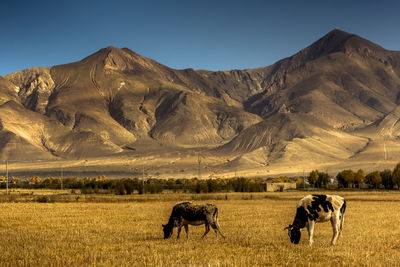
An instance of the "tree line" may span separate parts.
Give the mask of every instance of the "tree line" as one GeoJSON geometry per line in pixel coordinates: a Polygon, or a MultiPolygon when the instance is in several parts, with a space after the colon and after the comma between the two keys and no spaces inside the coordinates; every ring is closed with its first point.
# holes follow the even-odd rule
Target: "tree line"
{"type": "Polygon", "coordinates": [[[396,188],[400,190],[400,163],[397,164],[393,170],[387,169],[380,171],[374,171],[370,173],[366,174],[361,169],[354,173],[352,170],[345,170],[337,174],[337,179],[339,187],[348,188],[360,188],[363,184],[371,188],[380,189],[378,188],[388,189],[392,189],[396,188]]]}
{"type": "MultiPolygon", "coordinates": [[[[170,190],[174,192],[195,193],[232,192],[266,192],[266,187],[267,179],[263,178],[230,178],[224,179],[220,178],[212,179],[199,179],[195,178],[189,179],[162,179],[152,178],[143,180],[140,178],[130,178],[114,179],[101,176],[94,178],[87,177],[82,179],[74,177],[72,178],[55,178],[53,177],[41,179],[39,176],[24,179],[15,177],[10,178],[9,188],[44,189],[65,189],[80,190],[83,194],[102,193],[108,193],[122,195],[128,195],[134,193],[160,193],[165,190],[170,190]]],[[[277,182],[292,181],[298,182],[302,180],[298,178],[280,177],[281,178],[269,179],[268,182],[273,181],[277,182]]],[[[0,177],[0,181],[4,181],[0,185],[1,188],[6,188],[5,177],[0,177]]]]}
{"type": "MultiPolygon", "coordinates": [[[[268,182],[296,182],[298,188],[304,188],[308,187],[325,189],[348,188],[400,189],[400,163],[392,170],[388,169],[381,171],[375,171],[367,174],[361,169],[355,172],[349,169],[341,171],[334,178],[327,173],[316,170],[312,170],[306,177],[298,177],[260,178],[230,178],[200,179],[196,178],[188,179],[162,179],[152,178],[144,180],[140,178],[130,178],[114,179],[104,176],[80,178],[75,177],[59,178],[53,177],[45,178],[41,178],[37,176],[26,178],[11,177],[9,180],[9,188],[44,189],[63,189],[80,190],[83,194],[102,193],[116,194],[123,195],[135,193],[141,194],[146,193],[160,193],[166,190],[170,190],[174,192],[195,193],[232,192],[266,192],[268,182]]],[[[6,178],[0,175],[0,188],[6,188],[6,178]]]]}
{"type": "MultiPolygon", "coordinates": [[[[354,171],[350,169],[343,170],[336,175],[337,188],[359,188],[382,189],[394,189],[396,188],[400,190],[400,163],[395,166],[394,170],[386,169],[382,171],[374,171],[367,174],[361,169],[354,171]]],[[[307,178],[309,184],[316,188],[327,188],[333,179],[327,173],[321,172],[314,170],[310,172],[307,178]]]]}

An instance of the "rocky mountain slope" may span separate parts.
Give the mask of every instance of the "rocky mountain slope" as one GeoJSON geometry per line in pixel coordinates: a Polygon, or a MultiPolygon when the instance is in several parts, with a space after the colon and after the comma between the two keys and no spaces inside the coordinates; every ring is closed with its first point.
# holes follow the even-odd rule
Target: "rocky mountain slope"
{"type": "Polygon", "coordinates": [[[335,29],[303,50],[270,66],[253,69],[214,72],[194,69],[176,70],[139,55],[126,48],[120,49],[113,47],[105,48],[78,62],[46,68],[33,68],[0,77],[0,161],[10,160],[20,171],[30,169],[51,170],[62,165],[72,170],[87,170],[133,172],[143,165],[151,176],[197,176],[199,160],[203,176],[229,176],[239,172],[244,176],[296,173],[316,168],[334,171],[349,167],[377,168],[390,167],[400,158],[399,106],[400,100],[400,52],[389,51],[358,36],[335,29]]]}

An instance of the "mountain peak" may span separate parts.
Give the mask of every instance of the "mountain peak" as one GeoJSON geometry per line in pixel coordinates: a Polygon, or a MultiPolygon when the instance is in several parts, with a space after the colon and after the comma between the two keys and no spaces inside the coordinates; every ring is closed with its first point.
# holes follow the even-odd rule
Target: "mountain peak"
{"type": "Polygon", "coordinates": [[[108,51],[117,51],[122,49],[112,46],[106,46],[108,47],[104,48],[105,49],[108,51]]]}
{"type": "Polygon", "coordinates": [[[106,69],[123,71],[128,70],[133,68],[133,65],[136,60],[132,58],[132,56],[126,52],[120,49],[115,47],[110,46],[106,48],[105,49],[107,54],[104,60],[104,68],[106,69]]]}
{"type": "Polygon", "coordinates": [[[332,53],[341,52],[350,55],[354,53],[357,53],[363,56],[370,55],[379,51],[384,51],[385,49],[380,46],[360,37],[357,35],[346,32],[339,29],[334,29],[298,53],[292,57],[303,62],[314,60],[322,56],[327,55],[332,53]]]}
{"type": "Polygon", "coordinates": [[[299,54],[306,60],[312,60],[324,55],[336,52],[343,51],[344,46],[347,40],[351,38],[356,35],[345,32],[339,29],[334,29],[303,50],[301,50],[299,54]]]}
{"type": "Polygon", "coordinates": [[[96,64],[101,63],[105,69],[112,70],[125,71],[133,69],[139,66],[146,67],[150,67],[150,60],[138,54],[127,48],[123,48],[121,49],[117,47],[112,46],[108,46],[99,50],[91,55],[83,59],[82,62],[88,62],[86,63],[96,64]]]}
{"type": "Polygon", "coordinates": [[[329,37],[338,38],[344,38],[354,36],[354,34],[352,34],[337,28],[335,28],[322,37],[321,39],[329,37]]]}
{"type": "Polygon", "coordinates": [[[125,51],[117,47],[112,46],[108,46],[108,47],[101,49],[97,52],[99,52],[106,57],[115,56],[122,57],[126,57],[128,56],[125,51]]]}

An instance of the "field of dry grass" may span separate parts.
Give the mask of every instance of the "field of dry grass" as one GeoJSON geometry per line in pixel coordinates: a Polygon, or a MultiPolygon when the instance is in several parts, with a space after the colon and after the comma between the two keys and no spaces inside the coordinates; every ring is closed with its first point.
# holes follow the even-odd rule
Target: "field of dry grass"
{"type": "Polygon", "coordinates": [[[299,245],[291,244],[284,227],[293,221],[296,203],[306,192],[285,192],[283,193],[192,195],[166,194],[146,196],[134,196],[130,199],[114,197],[114,202],[105,201],[95,202],[96,198],[66,202],[45,203],[29,202],[0,202],[0,266],[7,266],[151,266],[196,266],[313,265],[396,266],[400,257],[400,212],[400,192],[338,192],[348,200],[344,230],[337,246],[331,248],[330,243],[332,232],[330,223],[316,224],[313,247],[309,247],[307,241],[307,232],[303,231],[302,239],[299,245]],[[167,222],[172,206],[181,199],[196,199],[192,202],[211,202],[217,204],[220,210],[219,221],[223,233],[227,236],[226,240],[217,238],[211,230],[204,240],[199,239],[204,231],[204,226],[190,227],[190,235],[187,241],[184,234],[180,240],[176,240],[176,231],[171,239],[163,240],[161,224],[167,222]]]}

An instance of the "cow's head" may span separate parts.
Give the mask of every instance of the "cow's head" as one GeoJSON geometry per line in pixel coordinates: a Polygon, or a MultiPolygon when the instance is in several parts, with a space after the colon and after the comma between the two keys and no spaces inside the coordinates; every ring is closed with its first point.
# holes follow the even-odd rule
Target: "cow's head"
{"type": "Polygon", "coordinates": [[[299,243],[301,237],[301,233],[300,228],[292,225],[288,225],[290,226],[284,228],[286,231],[286,229],[288,230],[288,234],[292,243],[297,244],[299,243]]]}
{"type": "Polygon", "coordinates": [[[173,226],[171,226],[168,224],[166,225],[162,224],[164,235],[164,239],[170,238],[172,236],[173,232],[173,226]]]}

